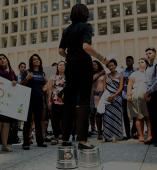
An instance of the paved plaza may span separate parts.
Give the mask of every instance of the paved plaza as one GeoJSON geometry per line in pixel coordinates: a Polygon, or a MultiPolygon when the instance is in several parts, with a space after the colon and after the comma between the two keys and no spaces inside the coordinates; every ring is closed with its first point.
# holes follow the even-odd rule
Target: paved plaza
{"type": "MultiPolygon", "coordinates": [[[[83,168],[79,167],[78,169],[81,170],[86,170],[90,169],[97,170],[157,170],[157,147],[153,147],[152,145],[145,145],[140,143],[136,140],[131,139],[127,141],[124,141],[112,143],[107,143],[99,142],[94,138],[90,138],[90,142],[93,144],[97,145],[100,149],[101,165],[100,167],[88,168],[83,168]]],[[[31,150],[27,151],[21,149],[21,144],[15,145],[13,145],[13,152],[11,153],[5,153],[0,151],[0,170],[57,170],[56,166],[57,152],[58,146],[53,146],[48,143],[48,147],[46,148],[42,148],[36,147],[36,143],[31,146],[31,150]]]]}

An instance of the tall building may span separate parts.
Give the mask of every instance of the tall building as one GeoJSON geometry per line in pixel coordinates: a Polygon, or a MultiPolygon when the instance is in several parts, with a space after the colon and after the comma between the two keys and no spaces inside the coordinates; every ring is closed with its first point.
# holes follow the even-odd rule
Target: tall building
{"type": "Polygon", "coordinates": [[[151,46],[157,47],[157,0],[0,0],[0,53],[5,53],[10,59],[15,68],[20,61],[28,62],[28,57],[34,53],[38,53],[43,60],[44,65],[49,65],[56,61],[62,59],[58,53],[58,45],[64,28],[70,24],[70,11],[72,6],[77,3],[84,3],[88,6],[90,14],[89,21],[93,27],[93,46],[104,55],[114,56],[117,58],[119,65],[123,66],[125,62],[124,58],[128,55],[133,55],[136,60],[144,55],[144,51],[146,47],[151,46]]]}

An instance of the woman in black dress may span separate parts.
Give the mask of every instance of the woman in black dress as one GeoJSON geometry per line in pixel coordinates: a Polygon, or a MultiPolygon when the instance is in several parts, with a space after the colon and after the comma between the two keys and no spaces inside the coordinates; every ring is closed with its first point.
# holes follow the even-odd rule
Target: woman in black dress
{"type": "Polygon", "coordinates": [[[30,148],[30,137],[29,137],[31,126],[32,120],[32,116],[34,119],[35,127],[35,131],[37,146],[40,147],[48,147],[46,146],[48,145],[44,144],[44,140],[42,132],[42,120],[44,108],[44,100],[43,102],[44,97],[44,93],[43,88],[46,83],[45,73],[43,72],[42,61],[39,55],[38,54],[34,54],[30,57],[29,62],[29,69],[24,79],[21,83],[22,84],[27,86],[31,88],[31,93],[30,102],[27,120],[24,124],[23,133],[23,149],[25,150],[29,150],[30,148]]]}
{"type": "Polygon", "coordinates": [[[95,57],[100,60],[106,64],[106,59],[96,52],[91,46],[92,33],[92,29],[91,25],[87,23],[87,21],[89,14],[88,8],[83,4],[77,4],[72,7],[70,18],[73,23],[65,29],[63,33],[59,48],[59,54],[66,58],[65,78],[66,82],[65,88],[64,95],[65,108],[63,118],[63,145],[72,145],[68,142],[72,127],[72,123],[75,116],[74,113],[76,113],[76,124],[77,138],[79,142],[78,147],[81,149],[91,149],[94,147],[87,143],[88,130],[88,126],[90,110],[90,98],[92,83],[92,60],[91,55],[95,57]]]}

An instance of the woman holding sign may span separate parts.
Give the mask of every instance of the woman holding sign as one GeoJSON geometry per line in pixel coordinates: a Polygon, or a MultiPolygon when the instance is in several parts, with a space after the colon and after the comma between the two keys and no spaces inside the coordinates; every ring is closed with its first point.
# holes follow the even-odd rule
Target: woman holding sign
{"type": "MultiPolygon", "coordinates": [[[[8,141],[8,136],[9,132],[10,122],[14,121],[14,119],[1,115],[0,116],[0,131],[1,135],[2,147],[1,149],[2,151],[11,152],[12,150],[7,143],[8,141]]],[[[16,84],[16,76],[14,72],[11,67],[9,60],[4,54],[0,54],[0,76],[9,80],[12,81],[12,85],[15,86],[16,84]]],[[[3,85],[2,82],[1,85],[3,85]]],[[[2,92],[2,87],[1,90],[2,92]]]]}

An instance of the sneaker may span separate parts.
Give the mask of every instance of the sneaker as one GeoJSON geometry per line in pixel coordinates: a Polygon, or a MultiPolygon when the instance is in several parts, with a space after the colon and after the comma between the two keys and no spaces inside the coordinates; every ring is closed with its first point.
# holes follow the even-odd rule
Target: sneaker
{"type": "Polygon", "coordinates": [[[2,145],[2,146],[1,150],[5,152],[12,152],[12,148],[11,147],[7,145],[7,146],[2,145]]]}

